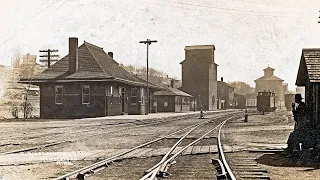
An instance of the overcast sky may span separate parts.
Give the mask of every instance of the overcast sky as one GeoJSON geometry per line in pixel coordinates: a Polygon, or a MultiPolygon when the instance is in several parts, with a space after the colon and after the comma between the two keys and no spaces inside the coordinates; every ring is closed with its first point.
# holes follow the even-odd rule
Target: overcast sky
{"type": "Polygon", "coordinates": [[[140,66],[146,64],[146,46],[138,43],[140,40],[153,39],[159,42],[150,46],[150,67],[165,71],[172,77],[181,78],[181,67],[180,63],[184,58],[184,47],[191,45],[214,44],[216,48],[215,55],[215,61],[218,65],[218,79],[223,76],[225,81],[245,81],[254,87],[254,80],[263,75],[263,69],[269,66],[275,68],[275,75],[283,79],[288,83],[290,89],[294,89],[302,47],[320,47],[320,23],[318,25],[320,5],[320,0],[201,0],[197,1],[191,0],[180,1],[176,0],[27,0],[0,0],[1,4],[0,9],[0,37],[1,41],[0,50],[0,64],[10,65],[14,52],[29,53],[39,55],[38,51],[43,48],[53,48],[58,49],[61,56],[67,55],[68,49],[68,37],[79,37],[79,45],[86,41],[102,47],[107,51],[113,51],[115,60],[120,63],[140,66]]]}

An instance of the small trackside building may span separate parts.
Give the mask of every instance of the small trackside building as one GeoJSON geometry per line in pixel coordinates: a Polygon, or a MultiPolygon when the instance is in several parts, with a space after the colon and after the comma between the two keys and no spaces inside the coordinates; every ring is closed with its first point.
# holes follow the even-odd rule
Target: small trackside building
{"type": "MultiPolygon", "coordinates": [[[[64,57],[37,76],[32,77],[31,80],[20,79],[20,83],[28,83],[40,86],[40,118],[73,118],[96,117],[126,114],[144,114],[148,111],[147,92],[147,86],[145,81],[128,72],[113,59],[113,52],[106,53],[101,47],[85,42],[78,48],[78,38],[69,38],[69,54],[64,57]]],[[[159,90],[156,86],[149,84],[151,98],[154,91],[159,90]]]]}
{"type": "Polygon", "coordinates": [[[308,48],[302,50],[302,54],[301,56],[299,68],[296,81],[296,85],[301,87],[302,85],[305,89],[305,93],[304,98],[305,96],[305,102],[307,107],[308,113],[310,117],[316,126],[317,129],[320,129],[320,48],[308,48]]]}
{"type": "Polygon", "coordinates": [[[160,91],[155,92],[154,94],[154,98],[156,98],[157,104],[157,111],[160,112],[183,112],[190,111],[191,107],[191,101],[190,101],[192,96],[186,93],[174,88],[170,87],[166,87],[166,88],[160,91]]]}
{"type": "Polygon", "coordinates": [[[221,81],[218,81],[217,84],[217,109],[229,109],[234,107],[235,106],[234,97],[234,90],[235,88],[229,85],[225,82],[223,81],[223,77],[221,77],[221,81]]]}

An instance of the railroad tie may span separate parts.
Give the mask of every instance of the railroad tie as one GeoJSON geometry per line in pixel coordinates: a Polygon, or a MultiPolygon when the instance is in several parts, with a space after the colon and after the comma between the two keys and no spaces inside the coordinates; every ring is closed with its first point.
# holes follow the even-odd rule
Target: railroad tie
{"type": "Polygon", "coordinates": [[[193,148],[191,154],[194,155],[199,153],[201,148],[201,146],[193,146],[193,148]]]}
{"type": "Polygon", "coordinates": [[[209,146],[201,146],[200,154],[201,153],[202,154],[211,152],[210,151],[209,146]]]}
{"type": "Polygon", "coordinates": [[[190,155],[192,151],[193,147],[192,145],[191,147],[189,147],[181,153],[183,154],[181,155],[190,155]]]}
{"type": "Polygon", "coordinates": [[[241,178],[248,179],[271,179],[270,176],[260,175],[240,175],[241,178]]]}

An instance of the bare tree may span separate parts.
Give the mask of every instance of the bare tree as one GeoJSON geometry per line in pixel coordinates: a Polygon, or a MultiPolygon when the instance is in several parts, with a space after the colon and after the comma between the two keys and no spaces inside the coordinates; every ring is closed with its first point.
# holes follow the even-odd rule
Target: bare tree
{"type": "MultiPolygon", "coordinates": [[[[128,65],[123,67],[129,72],[140,75],[145,75],[147,71],[146,67],[142,66],[138,67],[136,67],[132,65],[128,65]]],[[[149,75],[154,76],[163,77],[167,77],[167,73],[164,72],[153,68],[149,68],[149,75]]]]}
{"type": "Polygon", "coordinates": [[[252,87],[248,84],[244,82],[236,81],[237,82],[233,82],[227,83],[231,86],[235,88],[235,93],[246,96],[246,97],[255,96],[255,91],[253,87],[252,87]]]}
{"type": "Polygon", "coordinates": [[[21,54],[20,50],[16,49],[15,48],[12,61],[12,65],[14,68],[18,68],[20,66],[21,60],[21,54]]]}
{"type": "Polygon", "coordinates": [[[22,110],[24,115],[24,119],[30,117],[33,109],[32,105],[28,102],[28,96],[31,86],[31,81],[30,81],[37,71],[37,66],[36,62],[31,63],[27,62],[23,62],[20,66],[19,70],[19,74],[20,78],[21,79],[28,82],[26,86],[24,86],[25,90],[24,95],[24,101],[22,105],[22,110]]]}

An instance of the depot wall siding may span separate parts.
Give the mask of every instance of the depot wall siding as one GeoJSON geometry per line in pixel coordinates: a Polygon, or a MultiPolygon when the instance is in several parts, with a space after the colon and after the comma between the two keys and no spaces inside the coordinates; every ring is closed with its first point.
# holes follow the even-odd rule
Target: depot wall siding
{"type": "Polygon", "coordinates": [[[105,86],[100,83],[53,83],[51,84],[42,84],[40,87],[40,114],[41,118],[71,118],[94,117],[105,116],[105,86]],[[82,85],[90,85],[90,104],[82,104],[82,85]],[[63,86],[63,97],[62,104],[55,104],[55,86],[63,86]]]}
{"type": "MultiPolygon", "coordinates": [[[[72,83],[60,83],[40,84],[40,118],[74,118],[97,117],[119,115],[128,113],[129,114],[145,114],[147,106],[146,105],[146,93],[140,95],[141,87],[130,86],[122,84],[106,82],[95,82],[81,83],[76,82],[72,83]],[[82,104],[82,85],[90,85],[90,104],[82,104]],[[62,104],[55,104],[55,86],[63,86],[63,100],[62,104]],[[132,103],[131,92],[132,87],[138,89],[137,103],[132,103]],[[124,96],[124,102],[122,102],[122,93],[120,88],[123,88],[125,91],[124,96]],[[112,95],[110,88],[112,85],[112,95]],[[141,101],[143,98],[143,103],[141,101]]],[[[147,92],[144,89],[143,92],[147,92]]]]}
{"type": "Polygon", "coordinates": [[[190,97],[178,96],[170,96],[158,95],[160,96],[155,96],[157,100],[157,106],[158,112],[183,112],[190,111],[191,106],[190,101],[190,97]],[[186,99],[188,100],[185,100],[186,99]]]}
{"type": "Polygon", "coordinates": [[[157,99],[157,111],[160,112],[175,112],[175,96],[155,96],[157,99]]]}

